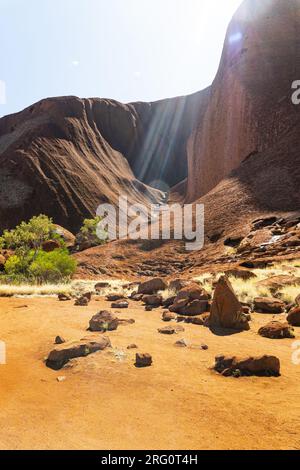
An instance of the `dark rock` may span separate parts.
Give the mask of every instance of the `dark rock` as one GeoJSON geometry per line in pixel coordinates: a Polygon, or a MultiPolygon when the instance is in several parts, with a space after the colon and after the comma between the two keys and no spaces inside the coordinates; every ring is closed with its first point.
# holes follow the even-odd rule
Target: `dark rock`
{"type": "Polygon", "coordinates": [[[139,285],[138,292],[140,294],[150,295],[155,294],[159,291],[162,291],[167,289],[167,284],[163,279],[159,278],[154,278],[150,280],[143,283],[139,285]]]}
{"type": "Polygon", "coordinates": [[[136,353],[136,359],[135,366],[138,368],[150,367],[151,366],[153,362],[152,357],[150,354],[142,354],[138,353],[137,355],[136,353]]]}
{"type": "Polygon", "coordinates": [[[265,356],[256,357],[240,358],[233,356],[217,356],[215,365],[214,369],[221,374],[225,376],[233,376],[234,371],[239,370],[242,375],[251,376],[251,375],[264,376],[273,376],[278,377],[280,374],[280,362],[278,358],[274,356],[265,355],[265,356]]]}
{"type": "Polygon", "coordinates": [[[289,313],[287,317],[287,320],[289,324],[296,327],[300,327],[300,307],[295,307],[297,308],[293,308],[289,313]]]}
{"type": "Polygon", "coordinates": [[[162,305],[163,301],[162,296],[154,294],[152,295],[144,295],[142,299],[145,304],[154,307],[158,307],[162,305]]]}
{"type": "Polygon", "coordinates": [[[59,370],[72,359],[80,357],[85,357],[91,354],[104,349],[111,346],[110,340],[105,337],[101,337],[96,340],[91,340],[85,339],[77,342],[67,343],[64,344],[51,351],[46,362],[46,366],[54,370],[59,370]]]}
{"type": "Polygon", "coordinates": [[[268,338],[273,339],[294,338],[295,336],[293,332],[294,331],[292,327],[286,322],[287,323],[283,323],[276,321],[272,321],[263,327],[258,331],[259,335],[268,338]]]}
{"type": "Polygon", "coordinates": [[[42,246],[42,250],[48,253],[52,252],[55,250],[60,248],[60,243],[56,240],[50,240],[43,242],[42,246]]]}
{"type": "Polygon", "coordinates": [[[89,326],[90,331],[96,332],[100,332],[113,331],[117,329],[119,324],[119,320],[118,319],[113,313],[106,311],[102,311],[93,316],[90,321],[89,326]]]}
{"type": "Polygon", "coordinates": [[[72,299],[70,295],[61,293],[62,294],[58,294],[58,300],[62,302],[65,301],[70,301],[72,299]]]}
{"type": "Polygon", "coordinates": [[[274,298],[266,298],[260,297],[254,299],[254,311],[262,313],[280,314],[284,312],[285,310],[285,304],[281,300],[274,298]]]}
{"type": "Polygon", "coordinates": [[[64,344],[66,341],[61,336],[57,336],[55,339],[55,344],[57,345],[64,344]]]}
{"type": "Polygon", "coordinates": [[[111,308],[116,309],[127,309],[129,307],[129,303],[126,301],[117,301],[119,302],[114,302],[111,304],[111,308]]]}

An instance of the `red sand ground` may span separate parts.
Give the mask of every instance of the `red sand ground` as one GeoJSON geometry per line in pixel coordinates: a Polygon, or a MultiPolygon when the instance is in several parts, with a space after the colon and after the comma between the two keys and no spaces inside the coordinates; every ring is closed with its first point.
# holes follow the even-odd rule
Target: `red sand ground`
{"type": "MultiPolygon", "coordinates": [[[[130,308],[120,314],[120,318],[135,318],[135,325],[120,326],[118,330],[109,334],[113,347],[126,353],[125,359],[120,362],[110,350],[77,360],[72,368],[56,372],[46,368],[42,360],[53,347],[54,337],[59,334],[69,340],[75,340],[90,335],[86,330],[90,317],[104,307],[109,307],[108,302],[93,300],[88,308],[73,307],[73,302],[61,303],[54,299],[0,299],[0,325],[1,339],[7,343],[7,365],[0,365],[0,449],[190,449],[300,449],[300,366],[292,365],[291,358],[293,340],[267,340],[256,335],[259,327],[270,320],[273,316],[254,314],[251,331],[229,336],[216,336],[204,327],[185,325],[186,331],[176,336],[159,335],[156,329],[164,325],[160,318],[161,310],[146,313],[139,304],[131,303],[130,308]],[[278,378],[223,378],[209,369],[219,353],[244,355],[275,354],[281,359],[282,376],[278,378]],[[154,365],[146,370],[133,367],[136,350],[127,351],[127,345],[137,343],[140,352],[147,352],[153,355],[154,365]],[[208,352],[197,349],[176,349],[174,342],[183,337],[197,345],[205,342],[209,347],[208,352]],[[57,383],[58,376],[66,376],[66,382],[57,383]]],[[[299,339],[299,328],[295,337],[299,339]]]]}

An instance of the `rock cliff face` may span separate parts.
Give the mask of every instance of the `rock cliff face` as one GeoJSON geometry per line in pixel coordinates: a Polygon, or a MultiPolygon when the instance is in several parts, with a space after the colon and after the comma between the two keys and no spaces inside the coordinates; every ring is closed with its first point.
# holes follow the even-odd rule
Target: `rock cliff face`
{"type": "Polygon", "coordinates": [[[300,146],[297,132],[300,116],[300,107],[291,103],[291,83],[300,78],[300,0],[245,0],[229,26],[219,69],[212,86],[196,94],[152,103],[134,103],[125,105],[112,100],[69,97],[46,99],[17,114],[0,119],[0,230],[10,227],[39,213],[45,213],[53,217],[56,223],[74,231],[78,229],[84,217],[94,216],[97,206],[102,202],[116,203],[120,194],[127,195],[130,203],[137,202],[148,204],[162,201],[162,193],[148,186],[159,180],[154,186],[164,190],[173,187],[171,200],[206,201],[207,221],[209,229],[225,219],[216,215],[226,207],[235,207],[230,217],[238,218],[241,211],[291,211],[299,209],[298,191],[300,146]],[[225,187],[238,188],[239,201],[234,191],[224,192],[225,187]]]}
{"type": "MultiPolygon", "coordinates": [[[[198,126],[188,141],[188,178],[186,200],[191,202],[207,193],[244,160],[258,153],[272,148],[291,131],[299,121],[300,107],[294,106],[291,101],[292,92],[291,88],[292,82],[300,78],[300,2],[296,0],[246,0],[236,13],[228,29],[219,70],[213,84],[207,93],[208,97],[199,113],[198,126]]],[[[286,154],[289,144],[287,139],[286,154]]]]}

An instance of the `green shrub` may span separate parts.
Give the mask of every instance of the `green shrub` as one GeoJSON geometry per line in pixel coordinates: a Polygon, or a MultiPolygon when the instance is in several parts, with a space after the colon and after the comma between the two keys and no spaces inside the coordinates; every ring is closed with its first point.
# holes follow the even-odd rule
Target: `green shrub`
{"type": "Polygon", "coordinates": [[[34,260],[30,265],[28,274],[40,282],[56,282],[61,280],[67,278],[71,277],[74,273],[76,269],[76,262],[69,254],[66,250],[57,249],[52,252],[48,253],[40,251],[34,260]]]}
{"type": "Polygon", "coordinates": [[[65,248],[64,240],[55,233],[55,226],[49,217],[41,215],[31,219],[28,223],[23,222],[13,230],[6,230],[0,240],[0,248],[4,248],[14,250],[14,255],[9,258],[5,264],[5,276],[12,279],[12,282],[25,278],[27,281],[50,282],[54,282],[69,278],[74,272],[76,268],[76,263],[65,248]],[[42,248],[44,242],[55,239],[60,242],[61,248],[49,253],[44,252],[42,248]]]}

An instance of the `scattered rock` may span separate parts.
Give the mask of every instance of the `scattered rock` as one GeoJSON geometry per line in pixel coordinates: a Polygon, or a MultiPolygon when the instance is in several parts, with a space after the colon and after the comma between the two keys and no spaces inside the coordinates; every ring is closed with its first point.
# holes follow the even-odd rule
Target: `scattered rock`
{"type": "Polygon", "coordinates": [[[138,302],[142,301],[142,299],[144,295],[145,294],[139,294],[135,292],[136,293],[133,293],[130,297],[133,301],[137,301],[138,302]]]}
{"type": "Polygon", "coordinates": [[[169,322],[177,319],[176,314],[173,313],[168,311],[164,311],[162,315],[162,320],[165,322],[169,322]]]}
{"type": "Polygon", "coordinates": [[[196,284],[192,284],[180,290],[178,294],[175,299],[174,303],[169,308],[170,311],[177,314],[185,316],[196,316],[201,314],[207,311],[208,309],[209,294],[200,286],[196,284]]]}
{"type": "Polygon", "coordinates": [[[66,342],[65,339],[60,336],[57,336],[55,339],[55,344],[57,345],[64,344],[66,342]]]}
{"type": "Polygon", "coordinates": [[[90,321],[89,326],[90,331],[97,332],[101,332],[112,331],[117,330],[119,324],[119,320],[118,319],[113,313],[106,311],[102,311],[93,316],[90,321]]]}
{"type": "Polygon", "coordinates": [[[202,345],[200,346],[202,350],[208,350],[209,349],[208,345],[204,344],[200,344],[202,345]]]}
{"type": "Polygon", "coordinates": [[[80,357],[85,357],[91,354],[104,349],[111,346],[110,340],[105,337],[101,337],[95,341],[93,340],[84,339],[78,342],[66,343],[58,347],[50,352],[46,362],[46,366],[54,370],[59,370],[72,359],[80,357]]]}
{"type": "Polygon", "coordinates": [[[110,287],[110,283],[109,282],[101,281],[103,282],[98,282],[95,286],[95,290],[98,291],[102,291],[100,290],[108,288],[110,287]]]}
{"type": "Polygon", "coordinates": [[[188,343],[187,340],[183,339],[182,339],[178,341],[176,341],[175,346],[177,347],[184,348],[188,347],[188,343]]]}
{"type": "Polygon", "coordinates": [[[233,376],[235,371],[240,371],[241,375],[249,376],[253,375],[262,376],[273,376],[277,377],[280,376],[280,362],[277,357],[268,355],[257,357],[240,358],[233,356],[223,356],[221,355],[216,357],[216,361],[214,369],[219,373],[225,376],[233,376]]]}
{"type": "Polygon", "coordinates": [[[75,306],[80,306],[84,307],[88,306],[89,302],[88,298],[84,296],[79,297],[81,298],[76,299],[75,304],[75,306]]]}
{"type": "Polygon", "coordinates": [[[126,301],[117,301],[119,302],[114,302],[111,304],[111,308],[116,309],[127,309],[129,307],[129,303],[126,301]]]}
{"type": "Polygon", "coordinates": [[[234,292],[234,291],[230,282],[226,276],[222,276],[218,282],[215,290],[213,302],[209,319],[210,326],[215,327],[221,327],[236,330],[248,330],[250,329],[248,321],[243,311],[242,306],[234,292]]]}
{"type": "Polygon", "coordinates": [[[294,331],[293,329],[287,322],[283,323],[277,321],[273,321],[262,327],[258,332],[260,336],[272,339],[294,338],[295,336],[293,332],[294,331]]]}
{"type": "Polygon", "coordinates": [[[145,304],[154,307],[158,307],[162,305],[163,301],[163,300],[162,296],[155,294],[151,295],[144,295],[142,299],[145,304]]]}
{"type": "Polygon", "coordinates": [[[274,298],[268,298],[260,297],[254,299],[254,311],[261,313],[282,314],[285,310],[285,304],[281,300],[274,298]]]}
{"type": "Polygon", "coordinates": [[[132,344],[128,345],[127,349],[129,350],[134,349],[138,349],[138,346],[135,344],[132,344]]]}
{"type": "Polygon", "coordinates": [[[287,317],[287,320],[289,324],[296,327],[300,327],[300,307],[295,307],[297,308],[293,308],[289,313],[287,317]]]}
{"type": "Polygon", "coordinates": [[[300,307],[300,294],[296,297],[295,301],[296,305],[300,307]]]}
{"type": "Polygon", "coordinates": [[[60,225],[55,225],[55,229],[54,232],[63,239],[66,247],[70,249],[70,248],[74,247],[75,243],[75,237],[73,233],[63,227],[59,226],[60,225]]]}
{"type": "Polygon", "coordinates": [[[155,294],[159,291],[162,291],[167,289],[167,284],[163,279],[159,278],[154,278],[150,280],[140,284],[138,290],[138,294],[142,294],[149,295],[155,294]]]}
{"type": "Polygon", "coordinates": [[[42,246],[42,250],[48,253],[52,252],[55,250],[60,248],[60,244],[59,241],[55,240],[49,240],[44,242],[43,242],[42,246]]]}
{"type": "Polygon", "coordinates": [[[115,302],[125,299],[124,294],[120,293],[116,293],[114,294],[110,294],[106,296],[106,300],[109,302],[115,302]]]}
{"type": "Polygon", "coordinates": [[[151,366],[153,362],[152,357],[150,354],[143,354],[137,353],[136,355],[136,359],[135,366],[138,368],[150,367],[151,366]]]}
{"type": "Polygon", "coordinates": [[[152,312],[153,311],[153,307],[149,305],[148,304],[145,308],[145,311],[148,312],[152,312]]]}
{"type": "Polygon", "coordinates": [[[185,331],[183,327],[179,326],[169,326],[162,328],[158,329],[158,332],[161,334],[167,335],[171,335],[175,334],[179,332],[183,332],[185,331]]]}
{"type": "Polygon", "coordinates": [[[66,381],[66,377],[64,376],[61,376],[57,377],[57,382],[61,383],[62,382],[66,381]]]}
{"type": "Polygon", "coordinates": [[[67,294],[60,293],[59,295],[58,293],[58,300],[62,302],[66,301],[70,301],[71,300],[71,296],[67,294]]]}
{"type": "Polygon", "coordinates": [[[184,280],[180,279],[175,279],[170,282],[169,287],[170,290],[175,290],[173,291],[178,292],[184,288],[188,286],[189,282],[189,281],[184,280]]]}

